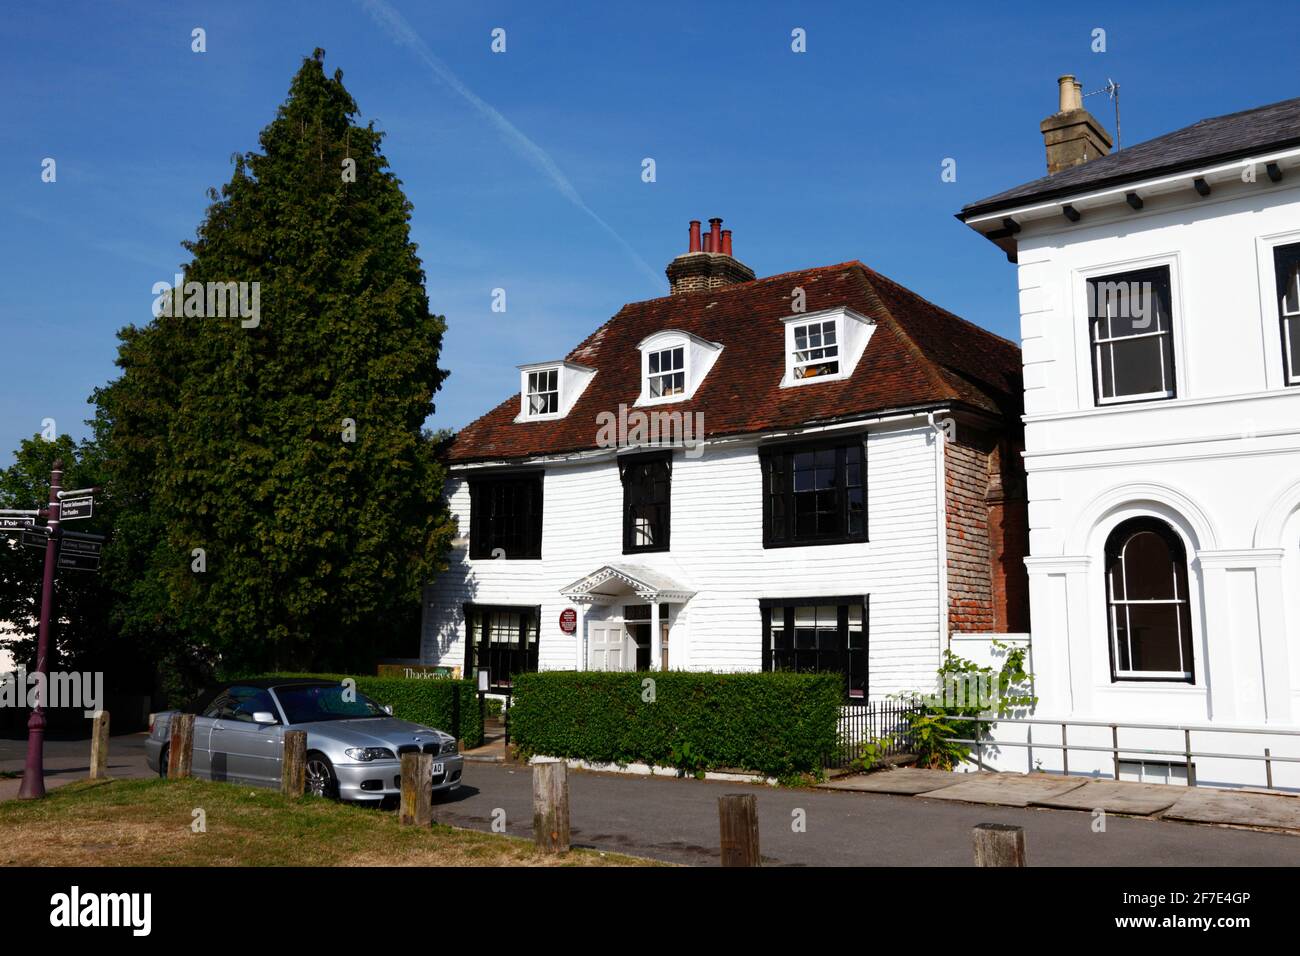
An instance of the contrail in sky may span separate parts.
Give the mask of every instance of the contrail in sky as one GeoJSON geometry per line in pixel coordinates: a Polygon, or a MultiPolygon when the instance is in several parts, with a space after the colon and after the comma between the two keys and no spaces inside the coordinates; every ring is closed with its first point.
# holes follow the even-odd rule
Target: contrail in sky
{"type": "Polygon", "coordinates": [[[436,76],[467,101],[496,128],[511,147],[544,174],[559,193],[592,219],[619,244],[635,263],[656,286],[662,285],[663,277],[649,266],[633,247],[589,206],[550,156],[497,110],[469,89],[441,59],[437,57],[400,13],[384,0],[360,0],[368,13],[400,44],[410,48],[436,76]]]}

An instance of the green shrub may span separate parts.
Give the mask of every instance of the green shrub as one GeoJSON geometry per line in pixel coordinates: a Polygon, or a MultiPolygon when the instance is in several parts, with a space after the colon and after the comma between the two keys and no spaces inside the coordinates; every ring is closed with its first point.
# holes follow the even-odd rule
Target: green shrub
{"type": "Polygon", "coordinates": [[[823,758],[835,748],[843,679],[835,674],[654,672],[646,673],[556,671],[516,675],[510,716],[511,738],[522,756],[544,755],[624,765],[635,762],[677,767],[690,774],[706,769],[740,769],[780,777],[821,772],[823,758]]]}
{"type": "Polygon", "coordinates": [[[226,680],[250,679],[307,678],[341,681],[348,678],[355,680],[359,691],[382,705],[392,706],[394,716],[453,734],[462,739],[466,748],[478,747],[483,742],[483,729],[476,689],[474,681],[445,678],[422,679],[357,675],[286,673],[228,676],[226,680]],[[454,708],[453,701],[456,694],[460,697],[460,732],[453,725],[454,708]]]}

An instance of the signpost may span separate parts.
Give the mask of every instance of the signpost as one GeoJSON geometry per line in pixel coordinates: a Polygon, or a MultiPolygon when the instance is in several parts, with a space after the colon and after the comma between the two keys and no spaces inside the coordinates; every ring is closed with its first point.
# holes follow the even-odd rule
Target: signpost
{"type": "Polygon", "coordinates": [[[58,568],[95,572],[99,570],[100,558],[96,555],[61,553],[58,560],[58,568]]]}
{"type": "Polygon", "coordinates": [[[44,797],[43,745],[46,725],[45,706],[49,677],[54,576],[58,567],[76,570],[98,571],[104,536],[60,531],[61,518],[92,518],[95,488],[64,493],[61,489],[63,462],[57,459],[52,467],[48,504],[44,509],[28,511],[0,511],[0,524],[0,531],[20,532],[23,545],[46,549],[41,593],[36,665],[37,687],[35,702],[28,723],[28,746],[19,799],[34,799],[44,797]],[[40,515],[48,520],[43,529],[36,529],[35,520],[40,515]]]}
{"type": "Polygon", "coordinates": [[[78,497],[68,497],[60,502],[61,520],[85,519],[93,516],[93,496],[86,495],[78,497]]]}

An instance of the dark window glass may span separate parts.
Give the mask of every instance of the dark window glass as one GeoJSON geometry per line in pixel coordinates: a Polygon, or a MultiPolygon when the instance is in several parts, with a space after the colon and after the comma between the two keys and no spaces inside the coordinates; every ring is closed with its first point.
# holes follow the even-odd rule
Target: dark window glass
{"type": "Polygon", "coordinates": [[[1277,280],[1277,291],[1286,380],[1288,384],[1300,384],[1300,243],[1275,248],[1275,269],[1277,280]]]}
{"type": "Polygon", "coordinates": [[[542,475],[538,474],[486,479],[471,479],[471,522],[470,537],[472,558],[536,559],[541,557],[542,503],[542,475]]]}
{"type": "Polygon", "coordinates": [[[680,346],[648,354],[649,395],[653,398],[673,396],[684,393],[684,348],[680,346]]]}
{"type": "Polygon", "coordinates": [[[1166,266],[1088,280],[1087,286],[1095,393],[1097,403],[1173,398],[1176,393],[1172,336],[1172,322],[1169,271],[1166,266]]]}
{"type": "Polygon", "coordinates": [[[764,547],[800,544],[825,544],[867,540],[865,438],[858,436],[848,442],[804,447],[767,449],[762,452],[764,507],[764,547]]]}
{"type": "Polygon", "coordinates": [[[512,675],[538,671],[538,608],[525,606],[496,607],[470,604],[465,607],[467,641],[466,652],[466,675],[472,677],[480,670],[486,669],[489,675],[489,687],[496,691],[508,690],[512,685],[512,675]]]}
{"type": "Polygon", "coordinates": [[[818,672],[838,673],[844,676],[846,697],[863,699],[867,693],[868,671],[868,654],[866,602],[864,598],[808,598],[785,602],[771,599],[761,602],[765,630],[763,637],[763,668],[773,671],[818,672]]]}
{"type": "Polygon", "coordinates": [[[624,494],[623,552],[630,553],[669,550],[671,490],[671,456],[657,454],[650,456],[634,456],[619,461],[624,494]]]}
{"type": "Polygon", "coordinates": [[[1185,551],[1180,539],[1164,522],[1147,517],[1123,522],[1109,537],[1106,550],[1106,573],[1113,679],[1160,679],[1194,681],[1188,580],[1185,551]]]}
{"type": "Polygon", "coordinates": [[[530,415],[540,415],[557,413],[559,409],[558,369],[551,369],[528,373],[528,407],[530,415]]]}

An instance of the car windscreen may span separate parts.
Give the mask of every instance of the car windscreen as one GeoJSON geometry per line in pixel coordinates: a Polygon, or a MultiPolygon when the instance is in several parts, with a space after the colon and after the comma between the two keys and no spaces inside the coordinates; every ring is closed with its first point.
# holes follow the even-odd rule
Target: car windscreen
{"type": "Polygon", "coordinates": [[[380,717],[387,716],[380,706],[353,688],[341,684],[337,685],[286,685],[273,688],[290,725],[318,721],[380,717]]]}

